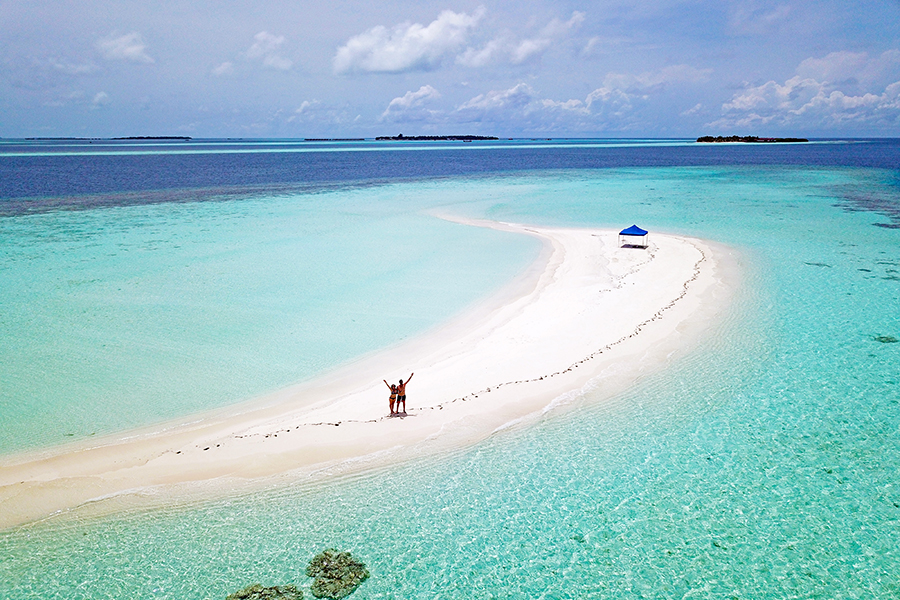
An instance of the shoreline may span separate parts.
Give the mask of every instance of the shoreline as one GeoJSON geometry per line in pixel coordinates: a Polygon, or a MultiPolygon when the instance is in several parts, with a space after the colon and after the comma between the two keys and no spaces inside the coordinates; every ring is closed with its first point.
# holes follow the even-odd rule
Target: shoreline
{"type": "Polygon", "coordinates": [[[421,337],[369,355],[317,378],[236,406],[144,429],[108,436],[85,445],[0,457],[0,530],[72,510],[110,511],[123,504],[168,502],[184,498],[206,498],[267,485],[328,478],[369,470],[397,462],[397,453],[413,458],[471,446],[496,432],[540,416],[566,399],[599,389],[607,400],[645,374],[665,367],[672,357],[694,346],[727,305],[738,278],[726,250],[696,239],[651,233],[650,249],[617,248],[615,231],[537,227],[441,217],[469,225],[490,227],[538,237],[545,245],[540,257],[521,277],[473,309],[421,337]],[[408,377],[410,372],[416,373],[408,388],[407,417],[387,417],[387,390],[382,381],[408,377]]]}

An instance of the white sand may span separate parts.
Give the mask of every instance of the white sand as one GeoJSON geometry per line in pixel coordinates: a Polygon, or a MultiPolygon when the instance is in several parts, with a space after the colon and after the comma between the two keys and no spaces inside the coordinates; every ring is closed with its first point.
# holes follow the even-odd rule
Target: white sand
{"type": "Polygon", "coordinates": [[[245,490],[252,486],[290,483],[379,467],[403,459],[470,445],[513,423],[527,421],[591,388],[596,402],[622,392],[643,374],[664,367],[673,353],[695,346],[711,321],[724,312],[736,282],[730,254],[699,240],[651,233],[649,249],[618,248],[616,231],[542,228],[508,224],[467,222],[536,236],[545,242],[545,251],[530,271],[499,294],[449,324],[414,341],[368,356],[325,376],[241,406],[200,416],[193,420],[93,441],[92,447],[73,447],[4,458],[0,462],[0,529],[88,504],[118,506],[144,497],[149,502],[245,490]],[[381,379],[395,382],[416,372],[408,387],[407,418],[388,418],[388,391],[381,379]]]}

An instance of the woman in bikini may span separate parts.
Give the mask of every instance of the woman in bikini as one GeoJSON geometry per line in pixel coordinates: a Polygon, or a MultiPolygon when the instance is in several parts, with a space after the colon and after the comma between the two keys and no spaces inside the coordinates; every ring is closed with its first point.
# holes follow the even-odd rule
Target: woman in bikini
{"type": "Polygon", "coordinates": [[[383,380],[389,388],[391,393],[389,400],[390,414],[392,415],[396,414],[395,411],[395,403],[397,399],[397,386],[392,384],[388,384],[386,380],[383,380]]]}

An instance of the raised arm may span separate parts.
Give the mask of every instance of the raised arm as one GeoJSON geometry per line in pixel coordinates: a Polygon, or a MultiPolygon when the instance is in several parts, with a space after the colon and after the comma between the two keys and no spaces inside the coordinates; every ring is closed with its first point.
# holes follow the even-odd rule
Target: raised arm
{"type": "Polygon", "coordinates": [[[390,389],[391,386],[390,385],[386,380],[383,380],[386,386],[390,389]]]}
{"type": "Polygon", "coordinates": [[[412,378],[414,374],[415,373],[411,373],[411,374],[404,384],[404,385],[408,384],[408,383],[412,378]]]}

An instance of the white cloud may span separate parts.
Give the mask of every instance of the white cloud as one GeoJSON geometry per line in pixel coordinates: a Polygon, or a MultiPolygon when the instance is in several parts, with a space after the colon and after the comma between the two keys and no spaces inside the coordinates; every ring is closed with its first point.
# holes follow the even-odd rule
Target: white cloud
{"type": "Polygon", "coordinates": [[[304,125],[304,135],[324,136],[326,130],[333,126],[342,127],[354,122],[360,117],[350,112],[348,105],[329,105],[318,100],[304,100],[296,110],[285,119],[286,123],[300,124],[304,125]]]}
{"type": "Polygon", "coordinates": [[[358,72],[387,72],[394,73],[433,69],[452,59],[458,64],[470,67],[481,67],[493,63],[519,64],[538,58],[552,46],[553,42],[567,35],[582,24],[585,18],[584,13],[575,11],[567,21],[553,19],[534,36],[522,38],[507,31],[479,45],[467,46],[469,38],[484,16],[486,10],[482,6],[471,14],[443,11],[438,18],[426,26],[418,23],[403,23],[390,29],[378,26],[352,38],[338,50],[333,60],[334,71],[339,74],[358,72]]]}
{"type": "Polygon", "coordinates": [[[409,108],[422,105],[425,101],[440,98],[440,94],[436,89],[429,85],[423,85],[417,92],[408,91],[404,96],[393,99],[390,103],[388,108],[394,107],[399,108],[409,108]]]}
{"type": "Polygon", "coordinates": [[[494,61],[496,57],[508,52],[510,42],[500,39],[495,39],[490,41],[480,49],[470,48],[466,49],[462,54],[458,55],[456,61],[460,64],[471,67],[482,67],[494,61]]]}
{"type": "MultiPolygon", "coordinates": [[[[475,96],[449,110],[431,109],[441,96],[430,86],[425,86],[394,99],[381,116],[383,120],[430,123],[443,125],[467,123],[499,129],[508,128],[521,131],[542,132],[573,132],[628,131],[647,126],[642,116],[651,105],[650,98],[665,91],[664,87],[671,84],[704,82],[709,79],[711,70],[694,68],[688,65],[675,65],[655,71],[636,74],[612,73],[606,76],[603,86],[594,90],[583,99],[572,98],[562,99],[544,97],[527,83],[521,82],[509,88],[492,90],[475,96]]],[[[699,104],[685,112],[690,115],[700,112],[704,106],[699,104]]]]}
{"type": "Polygon", "coordinates": [[[822,58],[809,58],[801,62],[796,71],[801,77],[826,81],[841,81],[855,76],[865,68],[869,56],[865,53],[856,53],[841,51],[831,53],[822,58]]]}
{"type": "Polygon", "coordinates": [[[609,73],[604,80],[604,87],[611,89],[618,89],[630,93],[644,93],[661,91],[666,85],[678,83],[698,83],[707,81],[712,73],[712,69],[698,69],[689,65],[681,64],[668,66],[656,71],[646,72],[639,74],[617,73],[609,73]]]}
{"type": "Polygon", "coordinates": [[[409,91],[403,96],[395,98],[391,101],[386,109],[381,115],[381,119],[402,120],[408,121],[413,120],[423,120],[428,117],[432,117],[436,115],[437,111],[429,110],[425,109],[425,105],[440,98],[440,94],[436,89],[429,85],[423,85],[415,92],[409,91]]]}
{"type": "Polygon", "coordinates": [[[301,115],[309,112],[310,108],[319,103],[316,101],[303,101],[300,106],[296,109],[295,114],[297,115],[301,115]]]}
{"type": "Polygon", "coordinates": [[[680,113],[680,116],[687,117],[685,116],[690,116],[698,114],[703,108],[703,103],[699,103],[691,108],[680,113]]]}
{"type": "Polygon", "coordinates": [[[602,87],[591,92],[587,97],[585,103],[588,109],[593,114],[620,117],[633,110],[633,102],[636,98],[618,89],[614,89],[606,87],[602,87]]]}
{"type": "Polygon", "coordinates": [[[378,26],[352,38],[338,50],[333,60],[333,66],[336,73],[364,72],[401,72],[434,68],[449,55],[464,45],[469,33],[480,21],[485,11],[483,7],[478,9],[471,15],[444,10],[433,22],[426,26],[418,23],[403,23],[390,30],[382,26],[378,26]]]}
{"type": "Polygon", "coordinates": [[[273,55],[267,55],[263,60],[263,64],[268,67],[278,70],[288,70],[292,67],[293,63],[291,60],[281,56],[272,54],[273,55]]]}
{"type": "Polygon", "coordinates": [[[217,76],[222,76],[232,74],[234,71],[234,66],[232,62],[226,62],[228,61],[222,63],[213,69],[212,73],[217,76]]]}
{"type": "Polygon", "coordinates": [[[598,51],[597,49],[604,45],[604,39],[598,36],[592,36],[584,46],[581,52],[582,56],[590,56],[594,54],[598,51]]]}
{"type": "Polygon", "coordinates": [[[143,41],[139,32],[133,32],[128,34],[116,37],[111,36],[97,42],[96,47],[107,60],[122,60],[139,63],[153,63],[154,61],[146,52],[146,45],[143,41]]]}
{"type": "Polygon", "coordinates": [[[280,54],[280,50],[285,41],[284,36],[278,36],[271,34],[266,31],[261,31],[254,36],[254,42],[245,54],[247,58],[255,61],[259,61],[266,67],[278,70],[288,70],[292,67],[293,62],[280,54]]]}
{"type": "Polygon", "coordinates": [[[91,108],[96,109],[108,105],[110,101],[109,96],[105,91],[99,91],[94,97],[91,103],[91,108]]]}
{"type": "Polygon", "coordinates": [[[585,17],[584,13],[575,11],[570,19],[564,23],[556,18],[546,25],[537,36],[528,38],[518,39],[510,34],[498,36],[488,42],[480,48],[469,47],[457,57],[457,63],[470,67],[482,67],[493,62],[499,62],[505,60],[513,64],[520,64],[537,58],[552,46],[553,42],[567,35],[572,30],[580,26],[585,17]]]}
{"type": "Polygon", "coordinates": [[[647,46],[636,39],[632,37],[622,36],[614,36],[606,35],[602,37],[598,36],[594,36],[584,42],[580,55],[583,57],[588,58],[601,55],[605,52],[618,50],[624,47],[629,47],[631,52],[647,46]]]}
{"type": "Polygon", "coordinates": [[[746,87],[722,105],[723,117],[707,125],[719,128],[761,125],[835,128],[847,123],[892,124],[900,123],[899,80],[882,87],[873,83],[889,74],[898,78],[897,67],[900,62],[900,52],[889,51],[872,60],[864,53],[837,52],[820,59],[811,57],[798,66],[797,75],[781,83],[771,80],[760,85],[746,87]],[[861,79],[854,78],[852,74],[859,74],[861,79]]]}
{"type": "Polygon", "coordinates": [[[900,77],[900,50],[890,50],[875,58],[870,58],[867,53],[856,53],[844,51],[833,52],[822,58],[809,58],[801,62],[796,71],[799,76],[833,84],[852,84],[857,83],[864,86],[874,84],[879,82],[894,81],[900,77]]]}
{"type": "Polygon", "coordinates": [[[575,112],[583,114],[591,114],[584,101],[573,99],[565,101],[558,101],[547,99],[541,101],[543,108],[555,110],[575,112]]]}
{"type": "Polygon", "coordinates": [[[585,21],[585,13],[575,10],[569,20],[565,22],[555,19],[546,25],[542,31],[542,36],[548,38],[555,38],[564,36],[571,30],[580,26],[585,21]]]}
{"type": "Polygon", "coordinates": [[[56,70],[69,75],[80,75],[89,74],[97,71],[98,67],[92,63],[74,63],[50,59],[48,62],[49,66],[56,70]]]}
{"type": "MultiPolygon", "coordinates": [[[[635,110],[635,105],[640,102],[645,102],[653,95],[662,93],[668,85],[684,83],[700,83],[708,80],[712,72],[712,69],[698,69],[689,65],[680,64],[668,66],[659,70],[637,74],[625,73],[607,73],[603,86],[592,91],[585,100],[586,108],[596,117],[613,118],[620,119],[635,110]]],[[[699,110],[699,105],[692,110],[699,110]]]]}
{"type": "Polygon", "coordinates": [[[460,123],[490,124],[492,128],[507,127],[533,132],[576,131],[595,131],[606,128],[605,118],[607,111],[594,100],[594,109],[589,104],[590,100],[580,100],[576,99],[562,100],[543,98],[528,84],[520,83],[506,90],[494,90],[477,96],[462,104],[454,111],[448,115],[448,119],[460,123]]]}
{"type": "Polygon", "coordinates": [[[551,46],[552,40],[547,38],[538,38],[536,39],[527,39],[520,42],[511,50],[510,54],[511,62],[515,64],[520,64],[537,55],[542,53],[551,46]]]}
{"type": "Polygon", "coordinates": [[[729,17],[729,24],[732,30],[737,33],[758,35],[767,33],[783,25],[789,18],[793,11],[789,4],[781,4],[774,6],[770,6],[755,0],[746,0],[740,3],[735,3],[729,17]]]}
{"type": "MultiPolygon", "coordinates": [[[[594,90],[583,100],[575,99],[561,100],[542,98],[527,84],[521,83],[509,89],[488,92],[477,96],[459,106],[454,113],[457,117],[475,121],[504,121],[528,124],[535,130],[602,131],[624,131],[639,124],[640,109],[646,106],[651,96],[660,94],[668,85],[682,83],[697,83],[709,80],[711,69],[699,69],[686,65],[673,65],[656,71],[637,74],[611,73],[605,77],[603,86],[594,90]]],[[[698,112],[702,107],[697,104],[689,113],[698,112]]]]}
{"type": "Polygon", "coordinates": [[[575,11],[570,19],[565,22],[554,19],[545,26],[538,37],[521,40],[510,52],[511,63],[519,64],[539,55],[551,47],[554,41],[567,35],[573,29],[577,28],[583,23],[585,16],[584,12],[575,11]]]}
{"type": "Polygon", "coordinates": [[[536,99],[534,91],[531,87],[524,83],[520,83],[508,90],[494,91],[476,96],[458,107],[457,112],[478,112],[482,113],[494,111],[526,110],[532,102],[536,99]]]}
{"type": "Polygon", "coordinates": [[[249,58],[261,58],[272,52],[276,52],[283,44],[285,40],[284,36],[278,36],[271,34],[266,31],[261,31],[254,36],[255,43],[248,49],[247,54],[249,58]]]}
{"type": "Polygon", "coordinates": [[[293,66],[293,61],[283,55],[283,48],[285,44],[286,37],[272,34],[267,31],[261,31],[253,36],[253,42],[245,52],[239,53],[236,58],[238,65],[233,61],[224,61],[212,69],[211,73],[218,77],[232,75],[240,64],[246,65],[248,64],[261,65],[265,68],[282,71],[290,70],[293,66]]]}

